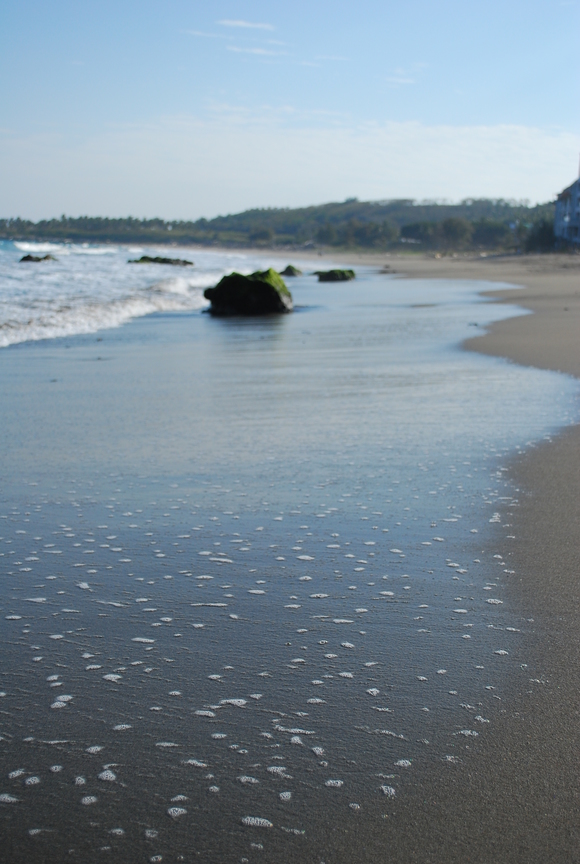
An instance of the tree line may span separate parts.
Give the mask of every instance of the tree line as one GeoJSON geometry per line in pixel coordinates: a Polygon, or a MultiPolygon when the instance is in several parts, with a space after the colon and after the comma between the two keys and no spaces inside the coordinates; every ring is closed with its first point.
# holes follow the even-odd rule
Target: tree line
{"type": "Polygon", "coordinates": [[[0,219],[0,239],[84,242],[227,246],[232,247],[254,246],[273,247],[313,245],[346,248],[386,249],[399,248],[449,251],[472,250],[548,250],[554,247],[553,223],[554,207],[553,202],[532,206],[527,203],[500,199],[467,199],[457,204],[403,200],[368,202],[348,200],[305,208],[253,209],[236,214],[192,221],[152,219],[89,217],[66,217],[35,222],[18,218],[0,219]]]}

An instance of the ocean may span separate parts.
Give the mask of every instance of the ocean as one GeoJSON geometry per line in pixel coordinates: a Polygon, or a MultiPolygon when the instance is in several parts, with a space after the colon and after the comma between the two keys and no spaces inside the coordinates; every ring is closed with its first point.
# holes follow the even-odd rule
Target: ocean
{"type": "Polygon", "coordinates": [[[305,274],[288,282],[297,308],[292,315],[252,319],[214,319],[204,312],[203,289],[234,268],[244,272],[287,264],[272,256],[190,250],[3,243],[0,253],[0,399],[1,405],[0,607],[3,656],[0,701],[0,817],[10,861],[286,861],[341,862],[394,819],[409,790],[434,771],[455,771],[477,737],[494,735],[494,721],[509,705],[510,693],[535,674],[526,661],[535,626],[504,595],[515,566],[501,549],[512,535],[511,516],[521,493],[507,477],[509,460],[578,420],[578,386],[572,378],[461,350],[462,341],[517,310],[484,299],[484,282],[403,279],[366,265],[350,283],[318,283],[311,262],[290,258],[305,274]],[[187,269],[126,264],[141,254],[164,254],[196,261],[187,269]],[[26,252],[55,255],[57,262],[18,264],[26,252]]]}
{"type": "Polygon", "coordinates": [[[81,334],[121,325],[134,318],[156,312],[194,310],[207,306],[202,290],[215,284],[226,273],[236,269],[249,274],[260,265],[260,258],[243,255],[189,250],[195,259],[195,267],[176,267],[128,264],[129,259],[137,259],[146,254],[177,258],[182,256],[180,250],[164,247],[151,249],[135,246],[0,241],[0,347],[21,342],[81,334]],[[19,263],[24,255],[42,256],[50,255],[57,260],[37,263],[19,263]]]}

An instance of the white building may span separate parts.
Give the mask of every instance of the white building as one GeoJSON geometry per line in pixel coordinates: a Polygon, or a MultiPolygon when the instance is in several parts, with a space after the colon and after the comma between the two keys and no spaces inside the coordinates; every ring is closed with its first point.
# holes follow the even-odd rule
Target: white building
{"type": "Polygon", "coordinates": [[[561,239],[573,243],[580,243],[580,178],[561,192],[557,197],[555,212],[554,233],[557,239],[561,239]]]}

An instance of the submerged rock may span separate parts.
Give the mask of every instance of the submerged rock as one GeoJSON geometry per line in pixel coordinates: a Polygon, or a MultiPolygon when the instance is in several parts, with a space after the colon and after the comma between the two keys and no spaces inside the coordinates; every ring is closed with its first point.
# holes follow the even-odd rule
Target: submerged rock
{"type": "Polygon", "coordinates": [[[223,277],[216,287],[205,289],[204,296],[211,302],[210,313],[221,316],[242,315],[258,315],[290,312],[293,308],[292,297],[279,273],[270,268],[265,271],[259,271],[247,276],[235,272],[223,277]]]}
{"type": "Polygon", "coordinates": [[[152,257],[144,255],[139,259],[130,259],[127,263],[150,264],[159,264],[177,266],[193,266],[193,262],[183,259],[179,259],[159,257],[152,257]]]}
{"type": "Polygon", "coordinates": [[[34,262],[36,263],[44,261],[56,261],[57,259],[53,256],[49,254],[41,257],[35,256],[28,254],[21,258],[19,263],[26,262],[34,262]]]}
{"type": "Polygon", "coordinates": [[[290,277],[294,277],[302,275],[302,271],[298,268],[290,264],[279,274],[282,276],[290,277]]]}
{"type": "Polygon", "coordinates": [[[332,269],[328,271],[315,271],[315,275],[318,275],[319,282],[332,282],[347,281],[355,279],[355,271],[351,269],[332,269]]]}

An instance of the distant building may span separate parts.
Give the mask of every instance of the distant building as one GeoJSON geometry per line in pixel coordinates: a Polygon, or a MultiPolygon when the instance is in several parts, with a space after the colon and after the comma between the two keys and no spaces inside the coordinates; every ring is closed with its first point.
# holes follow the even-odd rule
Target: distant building
{"type": "Polygon", "coordinates": [[[565,189],[557,196],[555,212],[554,233],[557,239],[561,239],[573,243],[580,243],[580,177],[575,182],[565,189]]]}

